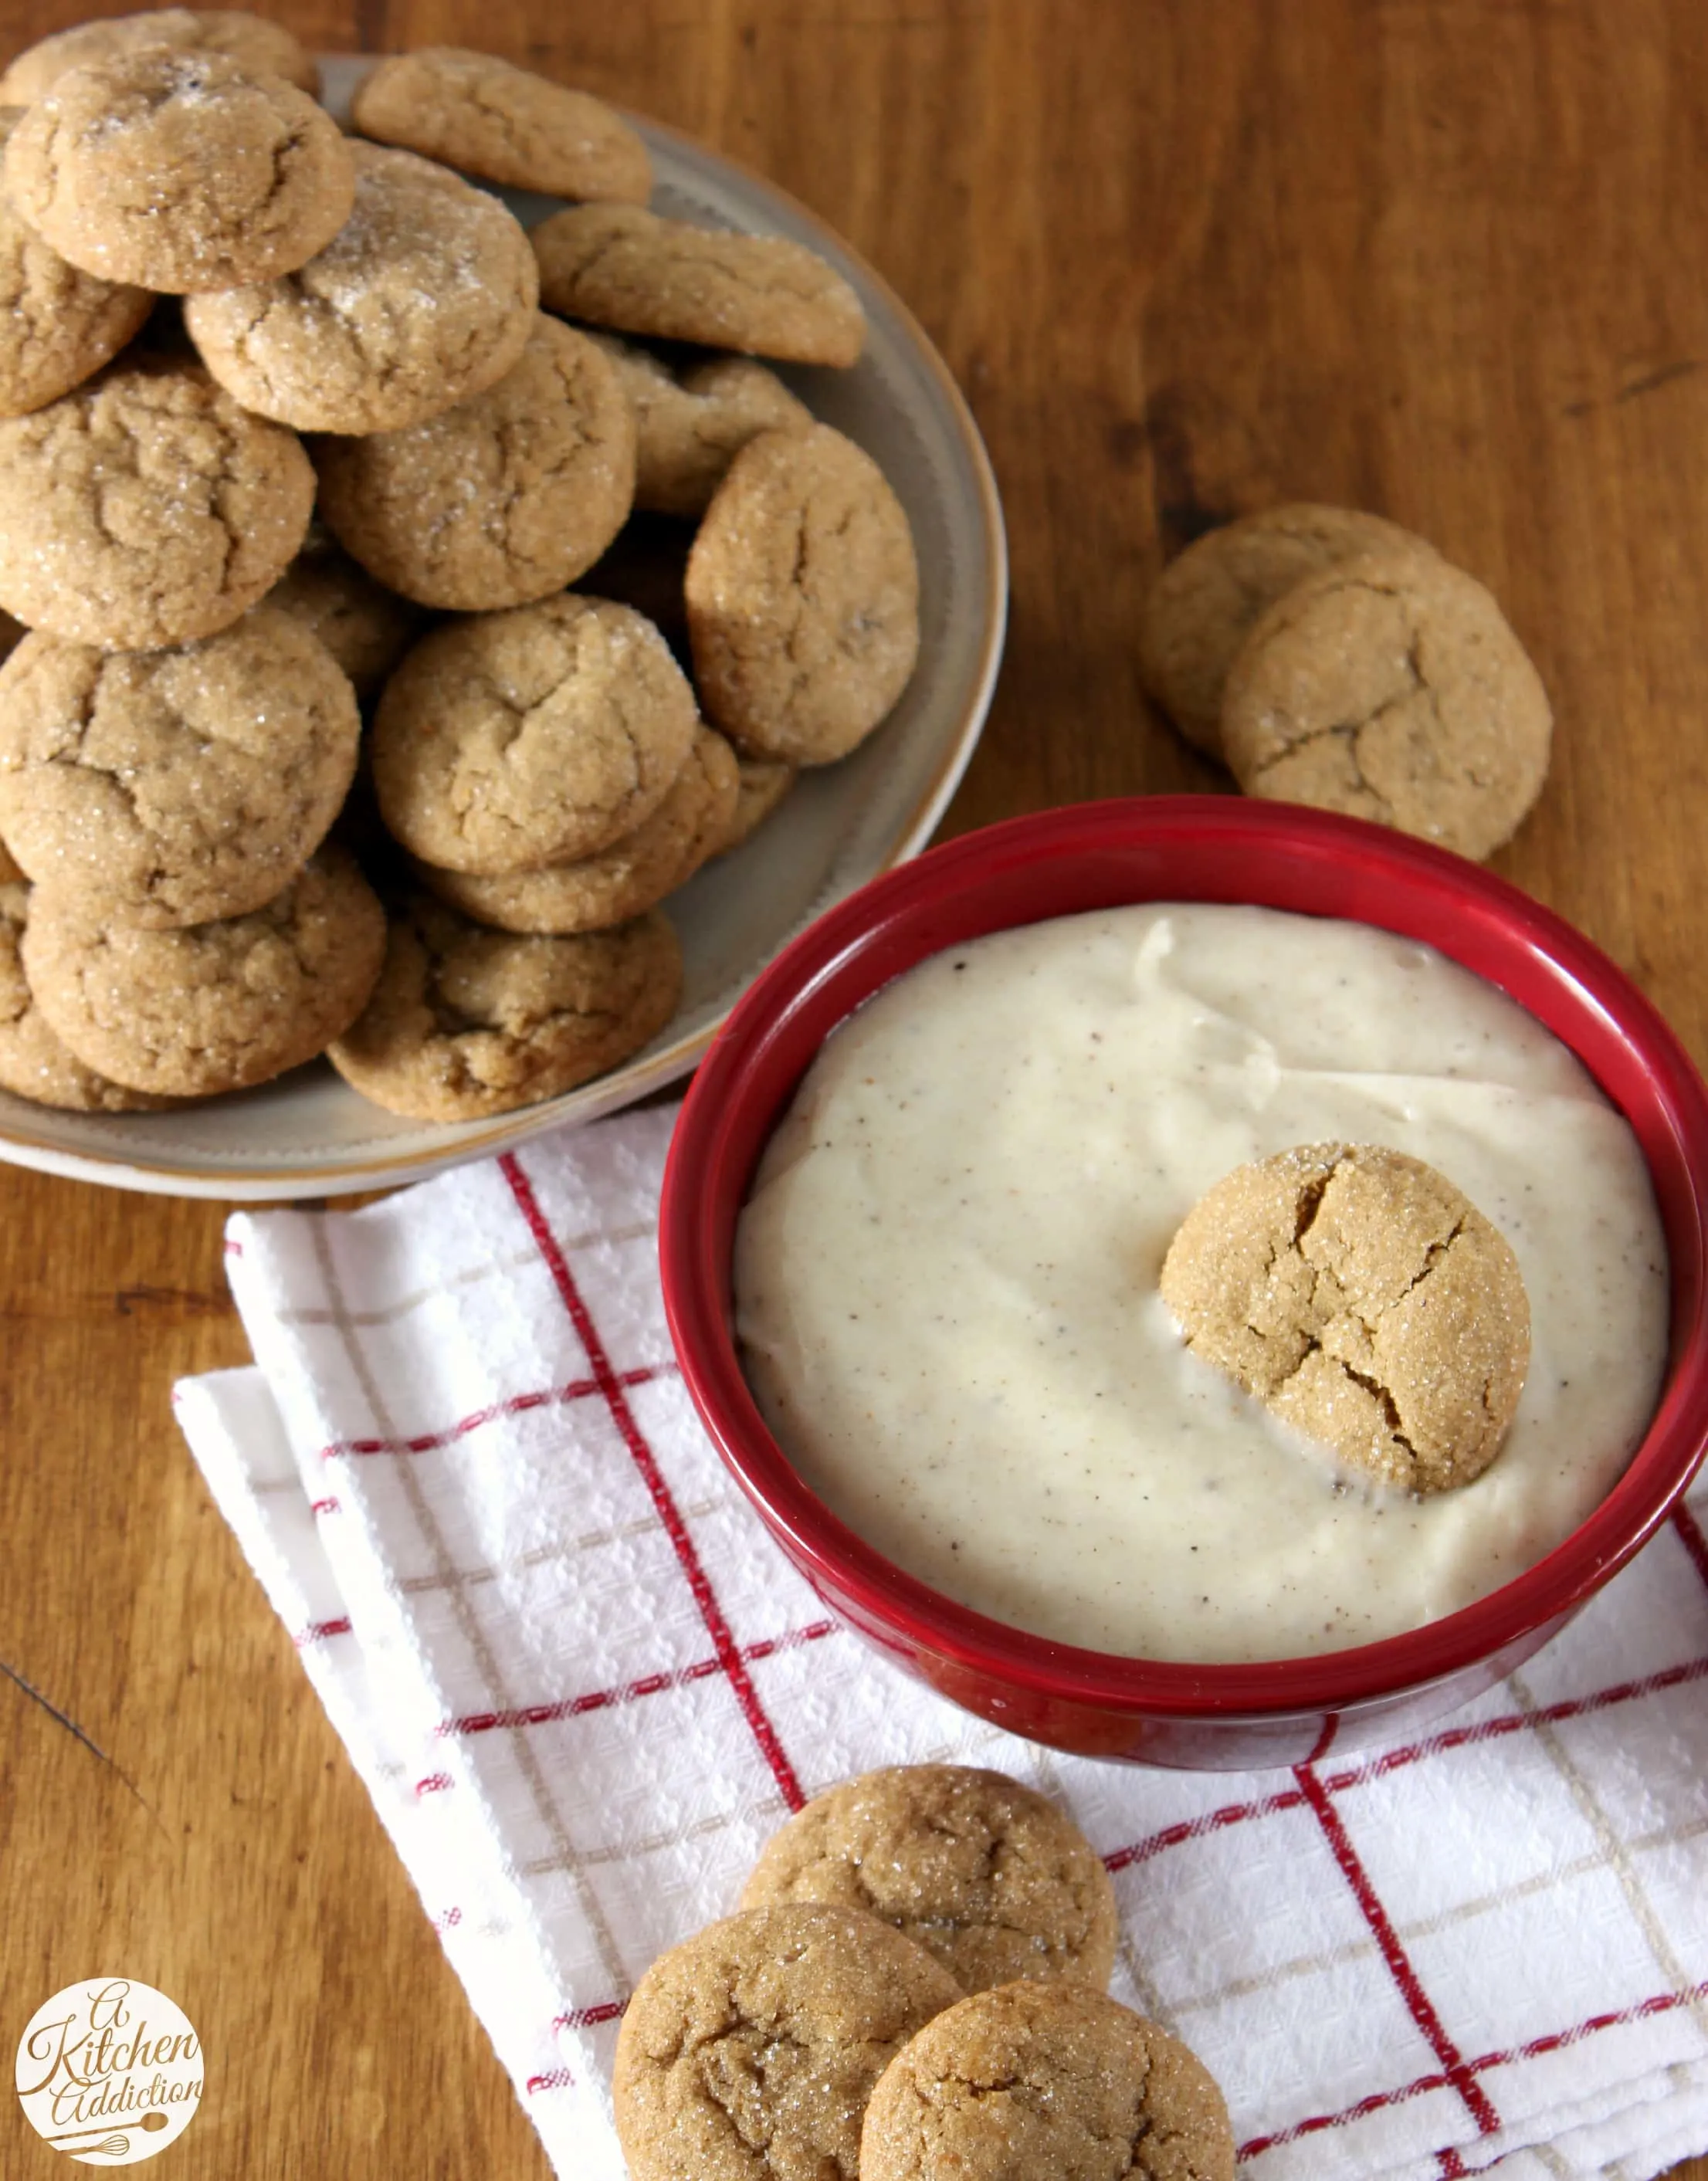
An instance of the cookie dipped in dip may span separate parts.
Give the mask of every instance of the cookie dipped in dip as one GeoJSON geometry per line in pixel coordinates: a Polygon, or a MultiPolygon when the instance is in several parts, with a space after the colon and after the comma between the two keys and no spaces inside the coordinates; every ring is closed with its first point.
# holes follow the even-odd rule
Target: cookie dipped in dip
{"type": "Polygon", "coordinates": [[[1367,926],[1245,907],[1196,904],[1117,908],[998,933],[930,958],[885,989],[829,1039],[766,1151],[736,1239],[735,1290],[745,1367],[768,1424],[805,1481],[838,1516],[900,1567],[968,1606],[1040,1635],[1118,1654],[1211,1663],[1305,1656],[1377,1639],[1434,1621],[1498,1587],[1560,1543],[1604,1495],[1635,1450],[1654,1405],[1667,1351],[1667,1262],[1648,1176],[1634,1137],[1567,1048],[1502,994],[1423,946],[1367,926]],[[1500,1456],[1473,1483],[1419,1499],[1345,1466],[1189,1350],[1158,1288],[1168,1245],[1194,1204],[1233,1169],[1297,1146],[1332,1141],[1383,1145],[1428,1162],[1484,1212],[1516,1253],[1531,1308],[1531,1361],[1500,1456]]]}

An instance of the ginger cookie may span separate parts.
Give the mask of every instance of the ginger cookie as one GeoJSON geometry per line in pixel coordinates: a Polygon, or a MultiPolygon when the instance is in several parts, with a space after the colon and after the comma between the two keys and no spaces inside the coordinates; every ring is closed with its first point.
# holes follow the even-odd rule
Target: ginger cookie
{"type": "Polygon", "coordinates": [[[715,1923],[656,1960],[643,1978],[623,2017],[616,2056],[614,2092],[617,2132],[633,2181],[854,2181],[861,2172],[860,2122],[875,2081],[909,2040],[959,1998],[959,1988],[937,1961],[891,1927],[854,1910],[788,1904],[756,1909],[715,1923]]]}
{"type": "Polygon", "coordinates": [[[1228,671],[1252,627],[1274,603],[1302,582],[1347,559],[1374,551],[1434,553],[1423,539],[1374,514],[1333,506],[1299,502],[1269,509],[1219,527],[1192,543],[1164,569],[1144,603],[1138,630],[1139,665],[1144,686],[1187,740],[1213,759],[1222,757],[1220,717],[1228,671]]]}
{"type": "Polygon", "coordinates": [[[611,359],[633,407],[637,429],[637,464],[634,505],[638,510],[693,518],[703,515],[738,451],[762,430],[810,426],[812,415],[766,367],[747,357],[718,357],[677,373],[658,356],[608,334],[591,335],[611,359]]]}
{"type": "Polygon", "coordinates": [[[693,691],[653,626],[624,606],[567,594],[509,613],[457,621],[422,639],[390,677],[376,713],[371,746],[373,778],[387,827],[412,853],[442,870],[490,874],[528,870],[593,854],[633,832],[656,809],[688,759],[699,724],[693,691]]]}
{"type": "Polygon", "coordinates": [[[351,859],[328,847],[274,900],[240,918],[165,930],[106,925],[79,914],[76,904],[34,895],[21,956],[31,991],[49,1025],[80,1059],[120,1083],[157,1094],[193,1096],[223,1092],[267,1080],[321,1052],[361,1013],[375,983],[385,948],[384,913],[351,859]]]}
{"type": "Polygon", "coordinates": [[[518,933],[566,934],[606,929],[644,913],[682,886],[727,839],[738,800],[738,762],[727,741],[708,729],[697,732],[688,760],[655,809],[634,831],[591,857],[528,872],[495,875],[445,872],[417,861],[416,875],[438,897],[478,923],[518,933]]]}
{"type": "Polygon", "coordinates": [[[685,601],[685,571],[695,531],[688,522],[638,511],[624,526],[606,551],[578,583],[583,591],[630,606],[655,624],[685,671],[692,669],[685,601]]]}
{"type": "Polygon", "coordinates": [[[325,647],[290,616],[261,605],[224,632],[186,648],[111,653],[35,632],[0,670],[0,822],[14,856],[43,894],[69,898],[91,919],[164,928],[240,915],[276,896],[307,861],[336,817],[355,770],[361,727],[353,688],[325,647]]]}
{"type": "Polygon", "coordinates": [[[490,55],[458,47],[429,47],[383,60],[357,91],[353,104],[354,124],[364,135],[421,152],[458,169],[507,186],[578,200],[616,200],[645,204],[652,186],[650,163],[644,144],[633,129],[603,102],[490,55]]]}
{"type": "Polygon", "coordinates": [[[456,1121],[490,1117],[560,1095],[614,1068],[644,1046],[672,1019],[680,997],[683,970],[679,945],[667,919],[658,910],[610,930],[563,936],[519,936],[475,925],[443,903],[421,896],[409,903],[391,925],[384,964],[366,1009],[329,1047],[329,1057],[340,1074],[362,1095],[391,1112],[427,1121],[456,1121]]]}
{"type": "Polygon", "coordinates": [[[316,445],[322,517],[347,550],[386,586],[422,604],[463,612],[493,611],[550,597],[590,567],[619,531],[632,505],[634,468],[634,419],[613,367],[587,338],[536,312],[521,358],[495,385],[418,426],[358,439],[323,439],[316,445]]]}
{"type": "Polygon", "coordinates": [[[718,853],[726,854],[743,843],[782,803],[795,782],[799,769],[787,763],[740,758],[738,763],[738,800],[731,825],[718,853]]]}
{"type": "Polygon", "coordinates": [[[531,239],[540,265],[542,302],[553,312],[616,330],[764,356],[784,361],[846,367],[858,360],[865,339],[865,313],[855,291],[825,261],[794,241],[699,228],[626,205],[587,205],[555,213],[532,230],[531,239]]]}
{"type": "Polygon", "coordinates": [[[1114,1967],[1119,1924],[1113,1891],[1103,1863],[1070,1819],[1047,1799],[1000,1772],[946,1764],[924,1764],[876,1770],[816,1797],[771,1836],[743,1891],[742,1908],[799,1901],[863,1909],[900,1930],[937,1957],[966,1993],[1031,1977],[1073,1976],[1103,1989],[1114,1967]]]}
{"type": "Polygon", "coordinates": [[[279,77],[252,75],[217,52],[153,47],[68,70],[25,114],[4,150],[5,187],[22,215],[63,257],[94,275],[169,294],[274,280],[307,262],[330,241],[350,213],[356,186],[351,157],[335,122],[306,94],[279,77]]]}
{"type": "Polygon", "coordinates": [[[1153,2024],[1081,1982],[1020,1982],[971,1995],[940,2014],[889,2062],[871,2094],[860,2141],[860,2181],[1233,2181],[1236,2152],[1225,2102],[1213,2077],[1186,2046],[1153,2024]]]}
{"type": "Polygon", "coordinates": [[[831,762],[851,751],[889,712],[912,672],[919,649],[918,566],[906,514],[877,467],[862,450],[827,425],[760,433],[734,460],[703,522],[687,565],[686,599],[697,683],[706,713],[745,755],[808,765],[831,762]]]}
{"type": "Polygon", "coordinates": [[[1234,1378],[1289,1424],[1330,1448],[1340,1460],[1409,1493],[1434,1493],[1473,1482],[1495,1459],[1517,1405],[1529,1359],[1529,1308],[1521,1272],[1509,1243],[1450,1181],[1423,1162],[1382,1146],[1328,1144],[1299,1147],[1235,1170],[1204,1195],[1175,1234],[1161,1273],[1161,1294],[1193,1351],[1234,1378]]]}
{"type": "MultiPolygon", "coordinates": [[[[100,279],[70,265],[29,228],[3,196],[0,194],[0,417],[16,417],[37,409],[85,381],[126,345],[148,317],[155,299],[142,289],[100,279]]],[[[8,140],[22,113],[0,109],[0,147],[8,140]]]]}
{"type": "Polygon", "coordinates": [[[159,1110],[176,1102],[135,1090],[105,1078],[78,1060],[53,1033],[33,1001],[20,958],[20,941],[29,919],[30,888],[22,883],[0,882],[0,1087],[37,1103],[67,1110],[107,1113],[159,1110]]]}
{"type": "Polygon", "coordinates": [[[318,524],[312,524],[303,548],[263,602],[290,616],[326,647],[363,703],[378,695],[390,673],[422,632],[425,614],[377,583],[336,545],[318,524]]]}
{"type": "Polygon", "coordinates": [[[491,385],[515,366],[534,326],[539,289],[535,262],[522,226],[497,199],[440,167],[408,153],[351,141],[356,196],[350,217],[322,251],[282,279],[189,297],[184,312],[187,330],[212,374],[246,408],[302,431],[367,435],[416,426],[491,385]]]}
{"type": "Polygon", "coordinates": [[[214,52],[252,74],[276,75],[312,96],[318,89],[318,71],[296,37],[282,25],[247,12],[170,8],[88,21],[44,38],[16,56],[0,79],[0,104],[30,105],[45,96],[64,73],[92,62],[105,62],[149,47],[165,46],[186,52],[214,52]]]}
{"type": "Polygon", "coordinates": [[[1350,560],[1292,589],[1256,622],[1229,674],[1223,707],[1223,740],[1229,765],[1247,794],[1314,805],[1372,820],[1481,859],[1509,839],[1539,795],[1548,768],[1551,730],[1550,703],[1534,667],[1488,590],[1469,576],[1441,560],[1410,554],[1350,560]]]}
{"type": "Polygon", "coordinates": [[[146,649],[187,642],[218,632],[259,600],[289,565],[306,533],[315,495],[312,467],[295,434],[245,412],[196,365],[152,358],[119,363],[41,411],[0,423],[0,603],[29,625],[102,648],[146,649]]]}

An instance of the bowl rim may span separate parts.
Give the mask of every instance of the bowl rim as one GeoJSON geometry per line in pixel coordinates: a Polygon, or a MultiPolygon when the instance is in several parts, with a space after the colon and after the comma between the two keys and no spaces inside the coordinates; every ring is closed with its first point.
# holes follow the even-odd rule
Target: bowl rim
{"type": "MultiPolygon", "coordinates": [[[[1213,795],[1118,798],[1029,814],[960,837],[872,881],[828,910],[770,963],[732,1011],[694,1079],[672,1139],[661,1197],[658,1245],[666,1320],[687,1389],[723,1461],[801,1569],[867,1622],[958,1666],[1035,1694],[1140,1716],[1270,1719],[1385,1699],[1450,1679],[1573,1612],[1650,1541],[1685,1490],[1708,1443],[1708,1092],[1671,1026],[1617,964],[1575,928],[1497,875],[1423,841],[1335,813],[1213,795]],[[1426,942],[1511,995],[1602,1078],[1576,1041],[1493,971],[1529,964],[1596,1035],[1629,1057],[1647,1101],[1641,1119],[1602,1081],[1638,1136],[1668,1234],[1671,1349],[1658,1404],[1628,1469],[1592,1513],[1546,1556],[1484,1598],[1420,1628],[1341,1651],[1246,1665],[1139,1659],[1053,1642],[959,1604],[886,1560],[810,1492],[766,1427],[741,1372],[729,1318],[730,1268],[705,1206],[730,1182],[734,1137],[757,1071],[804,1008],[826,1008],[887,937],[929,921],[934,909],[1037,865],[1101,853],[1206,847],[1293,864],[1314,885],[1356,872],[1384,883],[1379,897],[1345,914],[1426,942]],[[1423,910],[1440,913],[1448,928],[1417,930],[1423,910]]],[[[1129,900],[1250,898],[1249,893],[1136,891],[1129,900]]],[[[768,1106],[761,1148],[804,1067],[768,1106]]],[[[739,1202],[758,1159],[756,1149],[737,1179],[739,1202]]],[[[946,933],[913,960],[970,935],[946,933]]],[[[1014,929],[1037,918],[1023,914],[982,930],[1014,929]]]]}

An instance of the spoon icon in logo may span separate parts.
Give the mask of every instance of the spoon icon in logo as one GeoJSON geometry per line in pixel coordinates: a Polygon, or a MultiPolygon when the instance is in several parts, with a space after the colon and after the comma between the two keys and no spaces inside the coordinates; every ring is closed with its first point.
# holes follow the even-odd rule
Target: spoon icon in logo
{"type": "MultiPolygon", "coordinates": [[[[108,2134],[102,2142],[90,2142],[87,2138],[102,2134],[100,2129],[73,2132],[45,2139],[57,2146],[81,2143],[85,2155],[97,2154],[119,2156],[129,2148],[128,2138],[119,2133],[108,2134]]],[[[163,2111],[154,2109],[145,2112],[125,2125],[138,2127],[146,2132],[155,2133],[168,2126],[168,2115],[163,2111]]]]}

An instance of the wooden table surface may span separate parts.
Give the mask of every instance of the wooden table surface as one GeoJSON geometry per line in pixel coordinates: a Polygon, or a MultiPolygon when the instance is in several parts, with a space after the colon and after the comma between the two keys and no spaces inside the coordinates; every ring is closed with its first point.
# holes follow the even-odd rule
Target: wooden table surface
{"type": "MultiPolygon", "coordinates": [[[[272,10],[319,49],[478,42],[667,119],[782,183],[847,235],[911,304],[965,388],[993,457],[1009,522],[1014,596],[1005,668],[985,736],[945,830],[1078,798],[1223,786],[1145,704],[1134,665],[1134,617],[1161,560],[1212,520],[1287,497],[1365,505],[1413,526],[1494,588],[1536,659],[1557,708],[1556,755],[1542,803],[1496,867],[1583,927],[1633,975],[1708,1063],[1708,8],[1694,0],[290,0],[272,10]]],[[[174,1378],[246,1359],[221,1273],[222,1206],[129,1196],[0,1167],[0,2058],[41,2000],[96,1971],[137,1975],[173,1995],[205,2035],[218,2089],[171,2157],[181,2181],[283,2175],[544,2177],[547,2166],[351,1769],[170,1420],[174,1378]]],[[[73,20],[77,0],[0,1],[3,50],[73,20]]],[[[45,2174],[51,2156],[0,2097],[0,2170],[45,2174]]]]}

